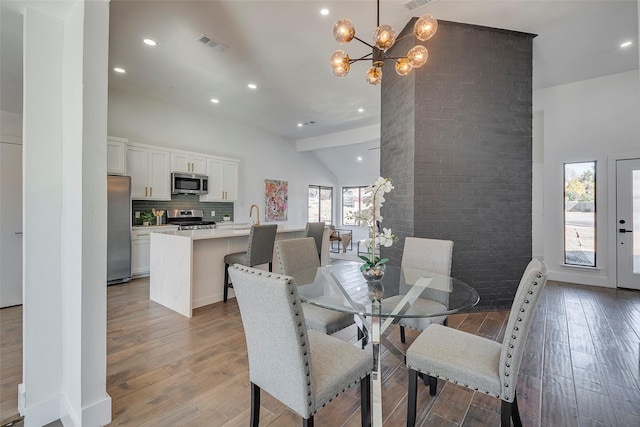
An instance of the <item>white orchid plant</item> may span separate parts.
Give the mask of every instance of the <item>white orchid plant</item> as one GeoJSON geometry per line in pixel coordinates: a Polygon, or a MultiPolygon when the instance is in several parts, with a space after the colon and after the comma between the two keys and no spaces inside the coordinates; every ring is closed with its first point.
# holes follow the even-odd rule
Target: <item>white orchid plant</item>
{"type": "Polygon", "coordinates": [[[375,183],[367,187],[365,191],[366,196],[363,198],[362,203],[365,207],[359,213],[355,213],[350,217],[360,225],[367,225],[370,229],[370,237],[365,240],[365,244],[369,251],[369,256],[359,256],[365,263],[359,268],[362,272],[382,265],[388,262],[389,258],[381,258],[376,252],[376,245],[390,247],[397,241],[397,237],[393,235],[390,228],[383,228],[379,230],[377,224],[383,220],[380,210],[385,201],[384,194],[388,193],[394,188],[390,178],[379,177],[375,183]]]}

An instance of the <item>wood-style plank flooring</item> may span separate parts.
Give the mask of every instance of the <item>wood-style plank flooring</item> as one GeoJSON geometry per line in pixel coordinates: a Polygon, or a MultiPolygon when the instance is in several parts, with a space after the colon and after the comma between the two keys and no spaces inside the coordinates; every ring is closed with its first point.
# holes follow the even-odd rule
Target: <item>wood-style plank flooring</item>
{"type": "MultiPolygon", "coordinates": [[[[108,365],[107,390],[112,398],[113,426],[248,426],[250,400],[245,342],[241,320],[235,300],[197,309],[191,320],[148,300],[148,279],[139,279],[129,283],[108,287],[108,365]]],[[[640,426],[640,292],[608,289],[549,282],[537,310],[519,377],[519,405],[525,426],[640,426]]],[[[418,388],[418,426],[499,426],[499,400],[455,385],[439,382],[437,396],[431,398],[426,387],[418,388]]],[[[17,384],[21,382],[22,344],[21,307],[0,309],[0,426],[17,416],[17,384]]],[[[385,426],[401,426],[406,424],[407,373],[401,362],[388,351],[383,356],[383,413],[385,426]]],[[[316,426],[360,426],[359,391],[357,386],[335,399],[316,416],[316,426]]],[[[502,340],[508,311],[492,311],[450,316],[449,326],[497,340],[502,340]]],[[[263,392],[261,415],[262,426],[299,426],[301,419],[263,392]]],[[[354,327],[335,334],[340,338],[355,341],[354,327]]],[[[390,339],[401,346],[397,330],[393,330],[390,339]]],[[[416,334],[407,331],[408,345],[416,334]]]]}

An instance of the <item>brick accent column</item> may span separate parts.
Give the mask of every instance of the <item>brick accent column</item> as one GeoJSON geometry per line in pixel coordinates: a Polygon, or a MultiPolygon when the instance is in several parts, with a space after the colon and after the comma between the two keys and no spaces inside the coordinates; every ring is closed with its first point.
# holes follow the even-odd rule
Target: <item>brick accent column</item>
{"type": "MultiPolygon", "coordinates": [[[[399,266],[405,236],[413,236],[453,240],[454,244],[452,275],[474,286],[481,295],[480,308],[509,308],[521,276],[532,255],[532,40],[534,35],[443,21],[439,21],[438,33],[430,40],[422,43],[429,51],[429,59],[426,65],[404,77],[398,76],[389,60],[383,69],[381,147],[381,176],[392,178],[395,187],[383,208],[384,224],[401,238],[397,244],[382,253],[399,266]]],[[[412,36],[394,46],[392,56],[403,56],[416,42],[412,36]]],[[[411,21],[406,28],[414,28],[411,21]]]]}

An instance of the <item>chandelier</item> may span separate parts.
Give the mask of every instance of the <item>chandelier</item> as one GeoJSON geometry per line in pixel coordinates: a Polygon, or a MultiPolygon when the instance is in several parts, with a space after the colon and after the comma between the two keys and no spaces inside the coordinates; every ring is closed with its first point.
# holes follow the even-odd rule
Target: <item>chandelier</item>
{"type": "Polygon", "coordinates": [[[380,0],[377,0],[377,27],[373,36],[373,44],[369,44],[356,36],[354,26],[351,20],[344,18],[338,20],[334,27],[333,32],[335,39],[340,43],[348,43],[354,39],[370,47],[372,52],[353,60],[344,50],[338,50],[333,53],[330,60],[333,72],[338,77],[344,77],[349,73],[351,64],[363,60],[372,60],[372,65],[366,73],[368,84],[375,85],[380,84],[382,77],[382,69],[385,60],[395,61],[395,68],[397,73],[402,76],[406,75],[414,68],[419,68],[427,62],[428,52],[424,46],[416,45],[403,57],[392,57],[386,53],[395,43],[403,38],[414,35],[419,41],[425,41],[429,39],[436,33],[438,24],[436,19],[431,15],[427,14],[420,17],[415,23],[413,33],[396,40],[396,32],[391,26],[386,24],[380,25],[380,0]]]}

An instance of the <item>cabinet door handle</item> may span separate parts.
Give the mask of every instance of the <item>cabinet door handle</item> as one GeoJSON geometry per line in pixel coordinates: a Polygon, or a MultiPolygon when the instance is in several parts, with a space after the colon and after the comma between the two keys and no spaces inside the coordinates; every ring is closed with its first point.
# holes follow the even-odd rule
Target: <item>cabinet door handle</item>
{"type": "Polygon", "coordinates": [[[148,187],[145,187],[145,197],[149,196],[148,195],[148,187]]]}
{"type": "Polygon", "coordinates": [[[149,197],[152,197],[152,187],[149,187],[149,197]]]}
{"type": "Polygon", "coordinates": [[[23,232],[16,232],[13,234],[18,235],[23,235],[23,232]]]}

